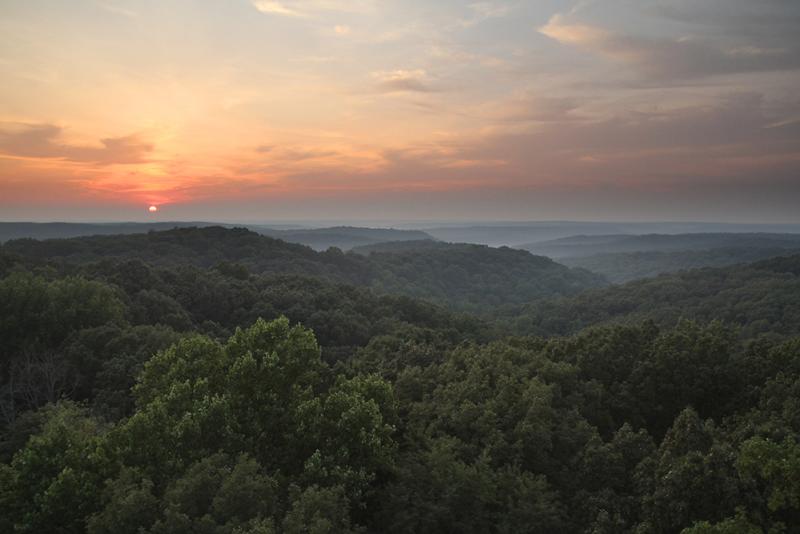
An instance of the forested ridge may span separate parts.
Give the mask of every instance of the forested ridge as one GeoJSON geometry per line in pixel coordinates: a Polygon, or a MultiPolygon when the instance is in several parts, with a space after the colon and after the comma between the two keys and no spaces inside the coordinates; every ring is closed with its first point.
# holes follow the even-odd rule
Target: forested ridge
{"type": "Polygon", "coordinates": [[[398,241],[421,240],[434,240],[431,236],[421,230],[410,230],[367,228],[347,226],[335,226],[337,227],[304,229],[279,230],[262,227],[251,227],[259,233],[291,242],[299,243],[310,246],[316,250],[324,250],[332,246],[346,250],[361,246],[398,241]]]}
{"type": "Polygon", "coordinates": [[[587,326],[615,322],[633,322],[649,319],[663,325],[671,325],[683,317],[704,322],[719,320],[739,327],[745,337],[753,337],[760,334],[768,336],[800,335],[800,254],[729,267],[696,269],[630,282],[623,285],[587,291],[575,296],[547,300],[513,309],[507,314],[508,320],[515,321],[517,332],[544,334],[566,334],[576,332],[587,326]]]}
{"type": "Polygon", "coordinates": [[[586,257],[596,254],[605,254],[648,251],[679,252],[692,250],[703,251],[728,248],[755,249],[770,249],[781,248],[787,250],[800,248],[800,233],[775,233],[761,232],[739,233],[704,233],[673,234],[615,235],[581,235],[522,245],[518,247],[526,250],[556,258],[569,258],[586,257]]]}
{"type": "Polygon", "coordinates": [[[663,273],[673,273],[678,271],[708,267],[722,267],[732,265],[750,263],[771,258],[797,254],[799,249],[752,247],[725,247],[706,250],[664,251],[648,251],[621,253],[598,254],[584,257],[558,259],[558,261],[568,266],[582,268],[602,275],[611,283],[621,283],[644,278],[651,278],[663,273]]]}
{"type": "Polygon", "coordinates": [[[222,263],[236,263],[255,273],[287,273],[318,277],[337,282],[368,287],[378,292],[403,294],[478,312],[483,307],[511,303],[521,304],[540,297],[571,294],[607,283],[602,277],[581,269],[570,269],[547,258],[505,247],[498,248],[469,244],[441,244],[432,250],[415,248],[397,253],[373,253],[368,255],[345,253],[333,247],[323,252],[317,252],[308,247],[264,236],[243,228],[204,227],[200,228],[178,228],[168,231],[116,236],[97,236],[41,241],[25,239],[9,241],[0,250],[36,262],[45,262],[63,267],[109,259],[134,259],[160,266],[183,266],[212,267],[222,263]]]}
{"type": "Polygon", "coordinates": [[[721,267],[758,261],[775,257],[794,255],[800,253],[800,233],[782,233],[751,232],[747,233],[698,233],[669,235],[659,234],[635,235],[577,236],[523,245],[519,247],[533,253],[546,255],[568,266],[582,268],[602,275],[611,283],[622,283],[633,280],[652,277],[661,274],[705,267],[721,267]]]}
{"type": "Polygon", "coordinates": [[[798,532],[800,516],[800,255],[746,265],[688,271],[606,288],[598,277],[519,251],[467,245],[377,247],[365,255],[315,251],[238,229],[204,228],[125,236],[10,242],[0,247],[0,331],[1,349],[0,532],[226,533],[465,532],[667,533],[798,532]]]}
{"type": "MultiPolygon", "coordinates": [[[[306,228],[280,224],[276,226],[246,225],[248,229],[259,234],[281,239],[288,242],[305,244],[317,250],[324,250],[332,246],[347,249],[358,246],[402,240],[433,240],[431,236],[421,230],[408,230],[344,226],[321,228],[306,228]]],[[[24,238],[41,239],[64,238],[73,238],[83,236],[131,234],[138,234],[151,231],[163,231],[178,228],[222,226],[226,228],[233,228],[237,225],[203,222],[198,222],[102,223],[60,223],[4,222],[0,221],[0,243],[10,240],[24,238]]]]}

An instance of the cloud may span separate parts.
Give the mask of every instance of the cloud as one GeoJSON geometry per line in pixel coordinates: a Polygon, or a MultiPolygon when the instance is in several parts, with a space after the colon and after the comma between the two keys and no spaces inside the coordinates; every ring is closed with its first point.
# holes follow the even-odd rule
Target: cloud
{"type": "Polygon", "coordinates": [[[275,177],[286,190],[327,191],[345,198],[362,193],[383,191],[424,192],[440,191],[455,194],[473,191],[477,198],[515,190],[511,197],[533,201],[549,191],[564,191],[554,209],[573,210],[578,203],[591,207],[598,194],[609,193],[604,205],[620,207],[609,191],[637,198],[643,212],[669,198],[676,202],[694,199],[694,191],[705,191],[709,198],[741,199],[744,191],[780,189],[784,205],[790,197],[800,202],[800,184],[795,183],[800,166],[800,102],[768,100],[756,92],[720,93],[701,104],[609,111],[600,116],[597,101],[523,93],[500,108],[484,110],[498,112],[492,118],[518,122],[480,130],[455,132],[394,146],[375,147],[376,155],[359,159],[356,154],[366,149],[343,142],[335,146],[265,145],[257,150],[262,153],[250,168],[238,170],[239,175],[275,177]]]}
{"type": "Polygon", "coordinates": [[[100,2],[98,4],[100,8],[108,12],[125,17],[130,18],[138,18],[138,13],[132,10],[121,7],[116,5],[105,3],[100,2]]]}
{"type": "Polygon", "coordinates": [[[800,4],[790,0],[765,0],[757,3],[751,0],[704,0],[703,2],[675,3],[658,3],[646,10],[658,17],[694,26],[701,26],[719,35],[742,35],[763,41],[767,40],[789,42],[796,40],[796,33],[800,23],[800,4]]]}
{"type": "Polygon", "coordinates": [[[332,150],[312,149],[285,149],[280,154],[280,160],[286,162],[294,162],[310,160],[315,160],[338,156],[337,152],[332,150]]]}
{"type": "Polygon", "coordinates": [[[147,161],[147,155],[155,149],[152,144],[142,140],[136,135],[100,139],[101,146],[87,146],[75,145],[59,142],[63,128],[50,124],[30,124],[6,123],[0,125],[0,153],[12,156],[31,158],[54,158],[73,162],[90,163],[101,165],[142,163],[147,161]]]}
{"type": "Polygon", "coordinates": [[[358,13],[368,12],[373,9],[373,4],[372,0],[252,0],[253,6],[259,11],[265,14],[283,16],[304,18],[316,16],[322,12],[335,12],[358,13]]]}
{"type": "Polygon", "coordinates": [[[473,3],[468,6],[471,12],[470,18],[458,20],[459,25],[464,28],[469,28],[478,24],[488,19],[505,17],[511,10],[510,6],[503,4],[484,1],[473,3]]]}
{"type": "MultiPolygon", "coordinates": [[[[768,102],[758,93],[736,93],[721,96],[714,105],[694,105],[653,112],[621,112],[604,118],[559,122],[543,122],[525,131],[516,130],[466,134],[416,146],[409,146],[385,152],[386,165],[372,176],[376,182],[387,182],[412,189],[416,187],[497,190],[515,188],[537,191],[558,188],[586,191],[601,188],[630,189],[657,199],[659,192],[668,190],[688,199],[695,188],[744,190],[759,185],[764,191],[800,173],[800,121],[775,123],[777,117],[798,116],[800,104],[768,102]]],[[[800,182],[786,192],[800,202],[800,182]]],[[[565,102],[561,109],[572,107],[565,102]]]]}
{"type": "Polygon", "coordinates": [[[276,180],[305,173],[318,173],[322,174],[331,172],[354,173],[365,167],[374,168],[376,159],[374,155],[366,153],[346,144],[322,145],[286,144],[269,144],[255,147],[255,157],[251,158],[244,154],[229,170],[232,175],[258,181],[262,179],[276,180]]]}
{"type": "Polygon", "coordinates": [[[372,76],[376,79],[375,89],[381,93],[393,93],[410,92],[427,93],[436,91],[426,82],[427,76],[425,71],[420,69],[416,70],[401,70],[373,72],[372,76]]]}
{"type": "Polygon", "coordinates": [[[712,182],[722,184],[728,179],[744,182],[758,182],[768,189],[770,181],[800,171],[800,138],[795,123],[772,128],[777,117],[797,116],[800,106],[796,103],[769,103],[759,93],[735,93],[720,97],[715,105],[695,105],[647,113],[630,111],[613,115],[601,120],[549,123],[527,133],[491,135],[465,148],[458,156],[464,159],[500,159],[513,162],[511,168],[521,171],[520,179],[560,182],[621,184],[653,190],[661,186],[676,184],[686,187],[712,182]]]}
{"type": "Polygon", "coordinates": [[[566,15],[556,14],[543,26],[538,29],[540,33],[561,43],[577,47],[629,66],[647,80],[656,81],[687,80],[722,74],[787,70],[800,69],[800,55],[796,46],[784,48],[768,47],[747,43],[682,37],[673,38],[663,37],[653,38],[614,32],[598,26],[571,21],[566,15]]]}
{"type": "Polygon", "coordinates": [[[269,159],[275,161],[286,161],[290,162],[314,159],[326,158],[339,155],[338,151],[326,148],[310,147],[299,147],[268,145],[260,145],[255,148],[256,153],[267,154],[269,159]]]}
{"type": "Polygon", "coordinates": [[[256,9],[262,13],[295,17],[302,17],[306,16],[303,12],[290,8],[282,2],[271,0],[254,0],[253,4],[256,9]]]}
{"type": "Polygon", "coordinates": [[[106,2],[99,2],[98,0],[97,4],[100,8],[107,12],[111,13],[132,19],[138,18],[139,14],[135,11],[113,4],[106,2]]]}
{"type": "Polygon", "coordinates": [[[509,5],[489,2],[479,2],[470,4],[470,8],[476,15],[482,19],[504,17],[509,13],[510,9],[509,5]]]}
{"type": "Polygon", "coordinates": [[[305,57],[291,58],[288,60],[291,62],[308,63],[315,64],[319,64],[337,62],[342,61],[342,57],[330,56],[303,56],[305,57]]]}
{"type": "Polygon", "coordinates": [[[573,112],[579,107],[580,103],[576,98],[568,97],[553,97],[530,93],[498,103],[494,103],[484,107],[482,115],[493,121],[508,122],[560,122],[580,119],[573,112]]]}

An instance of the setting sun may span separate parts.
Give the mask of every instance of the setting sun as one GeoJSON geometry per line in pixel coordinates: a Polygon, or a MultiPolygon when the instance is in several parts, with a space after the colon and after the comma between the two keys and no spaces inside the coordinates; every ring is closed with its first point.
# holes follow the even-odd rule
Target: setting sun
{"type": "Polygon", "coordinates": [[[158,211],[158,207],[154,205],[150,205],[148,209],[149,212],[153,213],[158,211]]]}

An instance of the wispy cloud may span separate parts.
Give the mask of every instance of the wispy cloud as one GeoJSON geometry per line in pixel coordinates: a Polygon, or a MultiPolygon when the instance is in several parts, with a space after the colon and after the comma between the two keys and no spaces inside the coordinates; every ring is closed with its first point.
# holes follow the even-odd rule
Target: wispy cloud
{"type": "Polygon", "coordinates": [[[100,139],[100,146],[88,146],[69,144],[60,141],[63,128],[50,124],[7,124],[0,124],[0,153],[11,156],[27,158],[55,158],[73,162],[92,163],[101,165],[142,163],[147,161],[147,157],[154,149],[153,144],[142,140],[136,135],[100,139]]]}
{"type": "Polygon", "coordinates": [[[385,93],[413,92],[426,93],[436,91],[429,84],[427,80],[427,75],[425,71],[420,69],[414,70],[406,70],[401,69],[392,71],[381,71],[372,73],[373,78],[376,80],[375,88],[378,92],[385,93]]]}
{"type": "Polygon", "coordinates": [[[372,0],[252,0],[253,6],[259,11],[265,14],[294,17],[310,17],[315,16],[322,12],[334,12],[361,13],[370,11],[374,7],[372,0]]]}
{"type": "Polygon", "coordinates": [[[130,18],[138,18],[138,14],[136,11],[113,4],[105,2],[98,2],[97,5],[102,9],[108,12],[125,17],[130,18]]]}
{"type": "Polygon", "coordinates": [[[505,17],[512,10],[508,4],[482,1],[473,3],[468,6],[471,12],[469,18],[459,19],[459,24],[461,27],[468,28],[476,25],[488,19],[505,17]]]}
{"type": "Polygon", "coordinates": [[[261,145],[256,148],[256,152],[260,154],[267,154],[269,159],[285,162],[294,162],[327,158],[333,157],[339,154],[336,150],[329,149],[302,147],[282,147],[271,145],[261,145]]]}
{"type": "Polygon", "coordinates": [[[573,21],[568,15],[556,14],[543,26],[537,29],[540,33],[563,44],[571,45],[629,66],[646,80],[661,81],[693,79],[722,74],[800,69],[800,57],[797,50],[786,48],[769,48],[748,44],[726,44],[706,39],[686,37],[666,38],[645,37],[636,35],[616,32],[594,25],[573,21]]]}
{"type": "Polygon", "coordinates": [[[531,93],[527,93],[498,102],[492,102],[482,107],[480,114],[493,121],[508,122],[560,122],[580,120],[579,116],[574,113],[581,103],[575,98],[569,97],[557,97],[547,96],[531,93]]]}
{"type": "Polygon", "coordinates": [[[304,12],[288,7],[285,2],[282,2],[274,0],[254,0],[253,3],[254,7],[259,11],[266,14],[279,15],[295,17],[303,17],[307,15],[304,12]]]}

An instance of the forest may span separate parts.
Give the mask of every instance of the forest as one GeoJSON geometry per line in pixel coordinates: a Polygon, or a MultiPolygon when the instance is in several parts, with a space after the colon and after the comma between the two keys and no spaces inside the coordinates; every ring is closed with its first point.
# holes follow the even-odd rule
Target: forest
{"type": "Polygon", "coordinates": [[[523,250],[550,257],[567,266],[583,268],[604,276],[609,282],[618,283],[684,270],[705,267],[722,267],[800,253],[800,235],[795,233],[773,233],[763,232],[739,233],[699,232],[686,234],[609,235],[583,235],[536,242],[519,246],[523,250]]]}
{"type": "Polygon", "coordinates": [[[411,231],[408,242],[366,243],[349,252],[333,247],[322,251],[246,229],[208,226],[165,229],[136,234],[9,240],[0,249],[0,531],[27,533],[349,533],[390,532],[638,534],[800,533],[800,255],[787,248],[712,266],[677,266],[661,274],[626,282],[517,249],[432,241],[411,231]]]}

